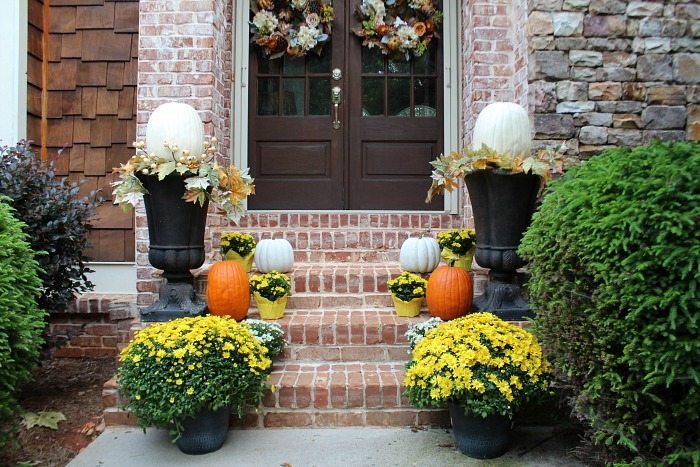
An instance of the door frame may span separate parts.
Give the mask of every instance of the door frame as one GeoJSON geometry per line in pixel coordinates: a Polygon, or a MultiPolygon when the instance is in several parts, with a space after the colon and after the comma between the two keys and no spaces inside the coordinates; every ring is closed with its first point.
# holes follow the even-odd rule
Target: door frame
{"type": "MultiPolygon", "coordinates": [[[[461,55],[461,17],[460,0],[443,0],[443,26],[441,44],[443,48],[443,100],[444,118],[443,122],[444,142],[444,153],[460,150],[461,133],[460,122],[462,94],[460,85],[462,76],[461,55]]],[[[250,4],[250,0],[235,1],[233,33],[233,91],[231,135],[231,162],[242,169],[248,168],[248,109],[249,105],[248,86],[250,51],[250,26],[248,21],[250,4]]],[[[459,214],[460,193],[458,189],[450,193],[444,193],[444,213],[459,214]]],[[[432,214],[436,211],[424,211],[432,214]]]]}

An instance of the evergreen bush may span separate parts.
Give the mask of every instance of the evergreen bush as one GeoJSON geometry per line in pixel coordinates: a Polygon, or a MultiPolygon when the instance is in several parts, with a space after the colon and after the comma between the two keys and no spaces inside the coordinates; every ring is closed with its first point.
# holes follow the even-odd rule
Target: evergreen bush
{"type": "Polygon", "coordinates": [[[85,275],[90,271],[85,264],[86,258],[83,253],[87,247],[88,223],[98,203],[89,197],[80,198],[78,185],[56,177],[54,163],[45,163],[38,159],[32,151],[28,142],[22,141],[15,147],[0,147],[0,194],[11,198],[16,217],[25,223],[29,241],[34,251],[42,251],[47,253],[37,257],[42,270],[40,274],[43,284],[43,291],[39,301],[40,308],[50,311],[62,311],[75,295],[92,289],[93,285],[85,275]]]}
{"type": "MultiPolygon", "coordinates": [[[[38,265],[34,257],[34,253],[27,242],[22,223],[13,217],[11,207],[5,203],[8,199],[0,197],[0,421],[6,421],[14,416],[18,408],[16,397],[21,386],[32,379],[32,369],[39,355],[44,327],[44,313],[37,307],[37,300],[40,294],[41,282],[38,276],[38,265]]],[[[7,440],[7,433],[0,431],[0,448],[7,440]]]]}
{"type": "Polygon", "coordinates": [[[530,263],[529,293],[537,312],[536,331],[565,385],[572,389],[572,406],[575,414],[590,426],[589,445],[600,459],[610,463],[700,465],[700,143],[656,143],[644,147],[611,149],[574,168],[548,188],[544,200],[522,242],[520,252],[530,263]]]}

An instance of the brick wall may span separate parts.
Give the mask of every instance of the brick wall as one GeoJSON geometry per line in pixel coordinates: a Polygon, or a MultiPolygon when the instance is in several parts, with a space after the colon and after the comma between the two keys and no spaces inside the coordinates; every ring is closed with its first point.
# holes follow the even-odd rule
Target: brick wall
{"type": "Polygon", "coordinates": [[[527,7],[526,0],[471,0],[462,3],[462,70],[463,74],[462,93],[462,140],[465,145],[471,140],[471,132],[478,114],[487,104],[497,101],[513,101],[527,106],[528,85],[527,74],[527,45],[526,41],[527,7]]]}
{"type": "Polygon", "coordinates": [[[52,313],[49,317],[49,322],[47,328],[47,341],[52,345],[52,355],[56,357],[112,357],[117,355],[123,345],[129,341],[130,337],[129,332],[137,314],[134,295],[112,295],[92,294],[88,293],[81,296],[69,305],[65,313],[52,313]]]}
{"type": "Polygon", "coordinates": [[[585,158],[609,146],[640,145],[657,138],[669,140],[700,139],[700,18],[700,4],[695,0],[649,1],[589,0],[529,0],[530,90],[537,139],[543,144],[567,142],[571,152],[585,158]]]}

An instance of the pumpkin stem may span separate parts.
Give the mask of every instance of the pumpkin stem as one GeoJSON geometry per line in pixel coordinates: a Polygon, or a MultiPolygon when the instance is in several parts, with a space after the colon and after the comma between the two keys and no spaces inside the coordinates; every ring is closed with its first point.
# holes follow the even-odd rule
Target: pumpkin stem
{"type": "Polygon", "coordinates": [[[451,258],[453,259],[448,260],[448,266],[453,267],[457,260],[456,258],[451,258]]]}

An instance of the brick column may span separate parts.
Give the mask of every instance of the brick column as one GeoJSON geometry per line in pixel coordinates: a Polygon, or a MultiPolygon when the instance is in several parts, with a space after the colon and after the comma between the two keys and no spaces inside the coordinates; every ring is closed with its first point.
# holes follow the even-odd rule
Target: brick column
{"type": "MultiPolygon", "coordinates": [[[[215,42],[219,48],[223,43],[226,32],[226,17],[222,12],[231,10],[230,2],[223,0],[141,0],[139,18],[139,62],[137,108],[137,134],[141,140],[145,137],[146,125],[151,112],[162,103],[175,101],[189,104],[198,110],[205,125],[205,134],[223,136],[223,107],[230,107],[221,77],[217,78],[215,70],[222,74],[227,64],[215,54],[215,42]],[[214,119],[215,108],[218,115],[214,119]]],[[[160,283],[148,261],[148,235],[145,213],[142,207],[136,213],[136,247],[138,306],[146,306],[154,303],[160,283]]],[[[222,54],[227,48],[222,47],[222,54]]]]}

